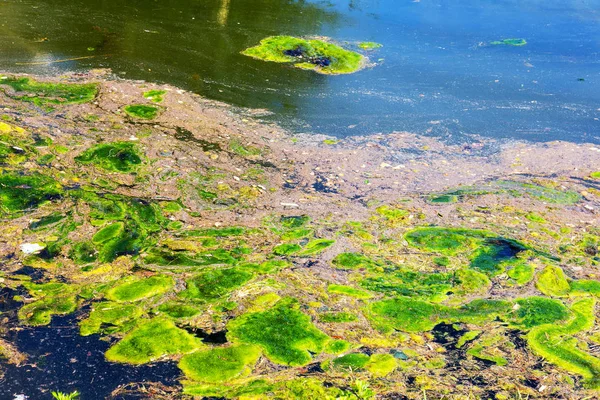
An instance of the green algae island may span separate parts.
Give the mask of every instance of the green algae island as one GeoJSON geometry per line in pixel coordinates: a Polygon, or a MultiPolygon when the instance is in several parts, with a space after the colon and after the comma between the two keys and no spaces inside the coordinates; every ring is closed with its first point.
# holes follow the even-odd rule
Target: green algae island
{"type": "Polygon", "coordinates": [[[314,71],[322,74],[333,75],[354,73],[363,68],[366,62],[365,57],[358,53],[343,48],[335,44],[323,40],[298,38],[290,36],[273,36],[261,40],[259,45],[244,50],[242,54],[260,60],[281,63],[292,63],[294,67],[314,71]]]}
{"type": "MultiPolygon", "coordinates": [[[[47,390],[87,391],[61,378],[60,370],[104,374],[118,368],[120,382],[99,382],[114,399],[130,395],[162,399],[443,399],[594,398],[600,396],[600,337],[597,320],[600,291],[600,193],[597,155],[589,146],[564,143],[522,145],[500,149],[493,167],[485,155],[464,157],[451,146],[407,134],[340,140],[333,145],[323,140],[302,142],[277,127],[234,113],[228,108],[174,88],[121,80],[100,72],[58,78],[4,77],[0,81],[0,219],[0,375],[45,379],[29,365],[44,365],[43,376],[57,377],[27,396],[46,399],[47,390]],[[410,169],[387,167],[402,152],[420,155],[410,169]],[[564,154],[556,164],[539,163],[552,152],[564,154]],[[20,340],[24,334],[43,334],[44,341],[20,340]],[[421,149],[430,145],[444,150],[433,155],[421,149]],[[399,144],[381,150],[389,139],[399,144]],[[101,357],[80,360],[82,353],[101,357]]],[[[352,73],[363,61],[362,56],[320,41],[274,36],[245,54],[327,73],[352,73]],[[299,56],[331,61],[326,65],[298,60],[299,56]]],[[[21,389],[5,380],[11,394],[21,389]]]]}
{"type": "Polygon", "coordinates": [[[515,46],[519,47],[527,44],[526,40],[522,38],[511,38],[507,39],[503,39],[491,42],[492,45],[498,45],[515,46]]]}

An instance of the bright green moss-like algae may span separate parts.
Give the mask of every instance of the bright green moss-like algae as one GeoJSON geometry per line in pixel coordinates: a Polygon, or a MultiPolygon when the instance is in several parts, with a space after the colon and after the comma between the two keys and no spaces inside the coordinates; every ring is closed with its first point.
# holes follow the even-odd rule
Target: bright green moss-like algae
{"type": "Polygon", "coordinates": [[[15,92],[10,94],[13,97],[22,101],[31,102],[39,106],[44,106],[83,103],[93,101],[98,93],[98,85],[91,83],[82,84],[74,83],[61,83],[41,82],[33,80],[29,78],[15,78],[5,77],[0,80],[0,86],[4,85],[9,87],[15,92]]]}
{"type": "Polygon", "coordinates": [[[303,69],[309,69],[324,74],[346,74],[358,71],[363,65],[365,61],[363,56],[355,52],[344,49],[339,46],[322,40],[312,39],[305,39],[288,36],[274,36],[263,39],[257,46],[246,49],[242,54],[261,60],[282,63],[292,63],[295,67],[303,69]]]}

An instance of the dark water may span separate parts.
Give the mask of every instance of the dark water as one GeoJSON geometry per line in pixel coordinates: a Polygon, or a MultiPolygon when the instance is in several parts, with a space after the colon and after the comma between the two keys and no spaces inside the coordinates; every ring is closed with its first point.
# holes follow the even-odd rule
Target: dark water
{"type": "Polygon", "coordinates": [[[570,0],[558,1],[524,0],[485,1],[477,0],[335,0],[325,1],[289,0],[1,0],[0,5],[0,70],[51,74],[63,70],[109,67],[124,77],[170,83],[216,99],[242,106],[265,108],[277,113],[272,118],[296,131],[325,133],[339,136],[400,130],[461,139],[465,133],[500,138],[523,138],[537,141],[559,139],[600,143],[600,0],[570,0]],[[379,65],[349,76],[326,76],[244,57],[238,53],[266,36],[278,34],[329,36],[341,42],[378,41],[385,47],[370,54],[379,65]],[[488,42],[504,38],[525,38],[529,43],[525,47],[489,46],[488,42]],[[80,60],[48,64],[49,61],[92,56],[80,60]]]}

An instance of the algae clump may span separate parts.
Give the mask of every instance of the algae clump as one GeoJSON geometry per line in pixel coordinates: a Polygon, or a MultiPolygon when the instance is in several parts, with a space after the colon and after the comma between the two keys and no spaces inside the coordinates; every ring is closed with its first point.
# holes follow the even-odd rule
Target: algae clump
{"type": "Polygon", "coordinates": [[[165,90],[150,90],[143,93],[143,97],[148,99],[152,101],[152,102],[159,103],[163,101],[163,96],[168,92],[165,90]]]}
{"type": "Polygon", "coordinates": [[[260,356],[261,353],[259,348],[252,345],[243,344],[227,347],[215,348],[208,350],[201,350],[187,355],[182,358],[178,365],[188,378],[196,382],[217,383],[224,382],[242,375],[247,375],[251,371],[250,367],[254,365],[260,356]]]}
{"type": "Polygon", "coordinates": [[[538,326],[532,329],[527,336],[528,343],[533,352],[550,362],[570,372],[583,376],[585,386],[595,389],[600,388],[600,359],[589,354],[577,347],[577,340],[572,335],[583,331],[587,331],[593,328],[595,319],[594,312],[595,300],[590,298],[578,300],[570,306],[574,316],[566,326],[559,326],[555,324],[547,324],[538,326]]]}
{"type": "Polygon", "coordinates": [[[162,294],[171,289],[175,283],[173,277],[162,275],[156,275],[151,277],[142,279],[135,277],[129,278],[125,278],[123,283],[108,290],[106,296],[108,299],[119,302],[131,302],[162,294]]]}
{"type": "Polygon", "coordinates": [[[158,107],[149,105],[129,105],[124,108],[127,115],[135,118],[142,119],[147,119],[145,120],[154,119],[158,115],[159,109],[158,107]]]}
{"type": "Polygon", "coordinates": [[[88,318],[80,322],[80,335],[87,336],[96,333],[112,333],[121,330],[126,323],[134,324],[136,319],[143,315],[143,310],[138,306],[131,304],[123,304],[108,302],[103,302],[92,305],[94,306],[88,318]]]}
{"type": "Polygon", "coordinates": [[[311,353],[321,353],[330,338],[315,327],[308,316],[297,310],[297,303],[290,299],[279,301],[273,308],[266,311],[245,314],[231,321],[228,325],[228,338],[233,341],[259,345],[264,351],[266,356],[272,361],[279,364],[294,366],[302,366],[308,364],[312,359],[311,353]]]}
{"type": "Polygon", "coordinates": [[[52,83],[35,81],[29,78],[8,78],[0,80],[0,85],[6,85],[11,87],[16,92],[11,96],[19,100],[33,103],[38,106],[84,103],[94,100],[98,92],[98,85],[92,83],[84,84],[52,83]]]}
{"type": "Polygon", "coordinates": [[[36,208],[44,202],[60,199],[63,192],[62,186],[52,178],[38,173],[27,175],[11,172],[0,174],[0,215],[14,216],[28,210],[36,208]]]}
{"type": "Polygon", "coordinates": [[[521,38],[507,38],[509,39],[504,39],[490,42],[493,45],[500,45],[519,46],[523,46],[527,44],[526,40],[521,38]]]}
{"type": "Polygon", "coordinates": [[[538,274],[536,286],[543,294],[550,296],[555,296],[559,297],[568,295],[571,289],[568,281],[563,271],[559,266],[549,265],[538,274]]]}
{"type": "Polygon", "coordinates": [[[134,364],[142,364],[150,362],[165,356],[189,353],[204,346],[200,340],[184,330],[176,327],[174,323],[168,320],[158,318],[142,323],[120,341],[107,350],[106,355],[107,360],[114,362],[118,362],[134,364]]]}
{"type": "Polygon", "coordinates": [[[222,297],[230,293],[241,286],[252,278],[253,274],[238,268],[216,268],[212,269],[207,269],[186,282],[187,288],[178,295],[183,298],[207,301],[211,301],[222,297]]]}
{"type": "Polygon", "coordinates": [[[262,39],[259,45],[244,50],[242,54],[261,60],[282,63],[292,63],[295,67],[303,69],[309,69],[324,74],[346,74],[355,72],[362,68],[365,61],[363,56],[355,52],[344,49],[337,45],[320,40],[312,39],[305,39],[288,36],[273,36],[262,39]]]}
{"type": "Polygon", "coordinates": [[[76,161],[82,164],[91,164],[108,171],[126,173],[134,171],[139,167],[142,161],[138,148],[134,143],[128,142],[114,142],[112,143],[95,145],[75,158],[76,161]]]}

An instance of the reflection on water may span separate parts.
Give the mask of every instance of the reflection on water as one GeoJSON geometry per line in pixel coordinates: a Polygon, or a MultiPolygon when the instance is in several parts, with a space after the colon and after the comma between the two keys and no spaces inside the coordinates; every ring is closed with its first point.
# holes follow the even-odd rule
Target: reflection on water
{"type": "Polygon", "coordinates": [[[124,77],[171,83],[212,98],[243,106],[272,109],[276,114],[272,118],[297,131],[313,131],[343,136],[347,135],[404,130],[462,140],[464,134],[544,140],[559,139],[599,142],[600,112],[600,0],[572,0],[553,2],[535,0],[488,2],[473,0],[340,0],[322,1],[296,0],[127,0],[70,0],[6,0],[0,3],[0,70],[55,74],[59,70],[108,67],[124,77]],[[324,76],[242,56],[240,52],[265,37],[276,34],[329,36],[349,45],[365,40],[383,43],[385,48],[368,53],[377,66],[349,76],[324,76]],[[491,41],[510,37],[525,38],[529,43],[524,47],[490,46],[491,41]]]}

